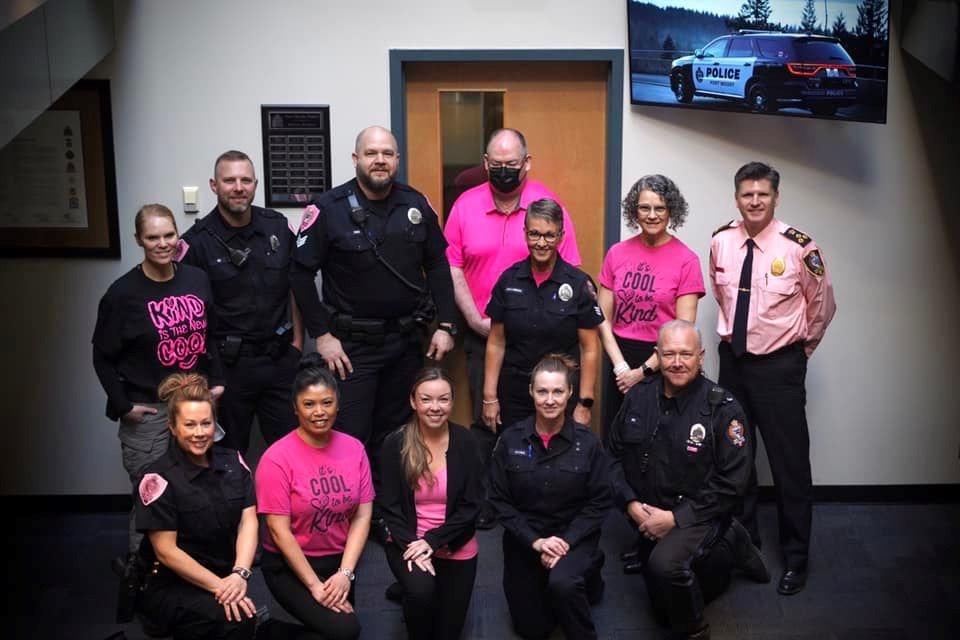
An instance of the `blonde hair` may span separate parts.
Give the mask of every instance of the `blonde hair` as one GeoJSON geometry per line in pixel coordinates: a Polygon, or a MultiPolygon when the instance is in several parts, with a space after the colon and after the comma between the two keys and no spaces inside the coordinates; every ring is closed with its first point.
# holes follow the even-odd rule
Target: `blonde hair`
{"type": "Polygon", "coordinates": [[[179,405],[184,402],[207,402],[210,406],[215,419],[215,403],[206,378],[198,373],[174,373],[165,378],[158,387],[158,395],[160,400],[167,403],[168,422],[173,425],[178,415],[179,405]]]}
{"type": "Polygon", "coordinates": [[[175,217],[172,211],[163,204],[154,203],[143,205],[138,211],[135,217],[135,233],[138,240],[142,234],[146,218],[150,216],[167,218],[170,219],[175,231],[179,236],[175,217]]]}
{"type": "MultiPolygon", "coordinates": [[[[414,412],[410,419],[402,428],[403,432],[403,440],[401,448],[401,456],[405,477],[411,489],[416,490],[422,477],[430,488],[437,482],[429,469],[430,454],[421,434],[418,415],[414,412]]],[[[415,396],[417,389],[424,383],[437,380],[444,380],[449,384],[452,400],[453,390],[452,380],[446,371],[438,367],[428,367],[421,370],[415,379],[411,389],[411,397],[415,396]]]]}

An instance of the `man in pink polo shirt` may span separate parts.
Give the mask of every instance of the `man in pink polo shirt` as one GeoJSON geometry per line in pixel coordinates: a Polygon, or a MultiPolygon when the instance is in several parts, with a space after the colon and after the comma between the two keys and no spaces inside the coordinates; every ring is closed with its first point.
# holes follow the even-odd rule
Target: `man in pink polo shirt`
{"type": "MultiPolygon", "coordinates": [[[[726,224],[714,233],[711,244],[709,273],[719,308],[719,384],[733,393],[745,409],[751,431],[760,428],[775,484],[781,549],[784,557],[784,571],[777,589],[784,596],[800,592],[806,583],[812,512],[812,480],[809,453],[809,434],[805,411],[807,361],[820,342],[836,310],[832,284],[819,248],[809,236],[773,217],[778,201],[779,173],[767,164],[752,162],[740,168],[735,177],[735,201],[743,219],[726,224]]],[[[745,500],[743,522],[759,547],[759,535],[756,520],[756,478],[754,470],[745,500]]]]}
{"type": "MultiPolygon", "coordinates": [[[[560,199],[542,184],[530,178],[531,159],[522,133],[513,129],[498,129],[491,134],[483,158],[483,165],[489,180],[464,192],[455,202],[445,224],[444,232],[448,245],[446,252],[453,279],[456,302],[467,325],[464,332],[464,346],[467,357],[468,377],[475,423],[480,420],[486,339],[492,322],[485,312],[493,287],[504,270],[527,257],[529,253],[524,232],[524,220],[528,204],[542,198],[560,199]]],[[[574,266],[581,265],[573,224],[565,207],[563,213],[564,236],[558,252],[565,261],[574,266]]]]}

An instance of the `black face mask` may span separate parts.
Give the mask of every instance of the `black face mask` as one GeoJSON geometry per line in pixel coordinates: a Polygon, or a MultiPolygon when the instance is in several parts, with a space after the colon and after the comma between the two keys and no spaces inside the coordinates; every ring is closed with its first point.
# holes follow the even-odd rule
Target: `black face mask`
{"type": "Polygon", "coordinates": [[[512,168],[505,166],[488,169],[489,178],[490,182],[494,189],[501,193],[511,193],[519,187],[520,183],[520,168],[512,168]]]}

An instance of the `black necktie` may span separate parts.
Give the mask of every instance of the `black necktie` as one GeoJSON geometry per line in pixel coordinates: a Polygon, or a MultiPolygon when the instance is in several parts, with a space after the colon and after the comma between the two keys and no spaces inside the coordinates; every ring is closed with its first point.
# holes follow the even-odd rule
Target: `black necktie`
{"type": "Polygon", "coordinates": [[[747,323],[750,299],[752,274],[753,250],[755,243],[751,238],[746,240],[747,251],[741,269],[732,336],[732,350],[737,357],[742,356],[746,351],[747,323]]]}

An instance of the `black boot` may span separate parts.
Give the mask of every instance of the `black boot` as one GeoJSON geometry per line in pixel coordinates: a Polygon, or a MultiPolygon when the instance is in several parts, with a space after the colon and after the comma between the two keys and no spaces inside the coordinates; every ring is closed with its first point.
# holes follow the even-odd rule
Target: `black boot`
{"type": "Polygon", "coordinates": [[[764,557],[758,548],[753,545],[749,533],[734,517],[725,537],[733,549],[736,566],[748,579],[760,583],[770,583],[771,575],[765,563],[764,557]]]}

